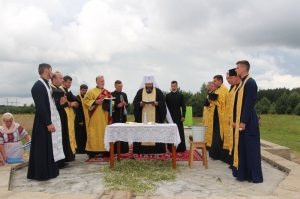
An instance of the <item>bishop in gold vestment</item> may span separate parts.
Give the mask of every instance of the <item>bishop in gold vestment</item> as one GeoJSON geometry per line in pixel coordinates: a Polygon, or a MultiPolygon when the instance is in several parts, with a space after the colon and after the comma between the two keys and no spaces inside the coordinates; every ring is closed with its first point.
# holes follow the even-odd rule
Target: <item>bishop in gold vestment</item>
{"type": "MultiPolygon", "coordinates": [[[[148,114],[147,115],[148,122],[164,123],[167,113],[166,109],[165,98],[161,90],[154,86],[155,81],[153,76],[145,76],[144,79],[145,87],[138,90],[133,102],[134,106],[134,110],[135,122],[142,123],[144,118],[144,113],[148,114]]],[[[138,154],[161,153],[166,153],[165,143],[156,143],[138,142],[134,142],[133,148],[133,152],[138,154]]]]}

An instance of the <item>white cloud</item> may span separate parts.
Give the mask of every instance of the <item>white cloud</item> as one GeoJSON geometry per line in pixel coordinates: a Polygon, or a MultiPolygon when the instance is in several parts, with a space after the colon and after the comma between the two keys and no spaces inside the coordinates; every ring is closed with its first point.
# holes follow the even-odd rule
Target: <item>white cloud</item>
{"type": "Polygon", "coordinates": [[[81,83],[87,83],[92,88],[95,84],[95,77],[101,74],[105,75],[107,88],[112,91],[115,79],[123,80],[124,90],[132,101],[143,75],[153,74],[162,90],[169,90],[169,85],[172,80],[177,80],[181,88],[188,91],[197,92],[203,83],[211,80],[215,74],[225,74],[227,70],[233,68],[238,60],[246,59],[250,61],[251,66],[250,73],[256,80],[259,87],[263,89],[281,87],[293,88],[299,85],[300,70],[298,66],[300,54],[299,48],[300,40],[298,35],[300,27],[295,24],[295,19],[300,17],[297,9],[300,3],[294,0],[288,0],[284,2],[267,0],[262,2],[257,0],[244,2],[233,0],[224,2],[220,1],[157,1],[75,0],[46,0],[42,1],[34,0],[24,1],[20,0],[10,1],[0,1],[0,85],[0,97],[30,97],[30,91],[31,87],[38,77],[37,70],[38,64],[45,62],[51,64],[54,70],[73,77],[72,90],[75,94],[81,83]],[[285,80],[294,80],[292,83],[285,80]]]}

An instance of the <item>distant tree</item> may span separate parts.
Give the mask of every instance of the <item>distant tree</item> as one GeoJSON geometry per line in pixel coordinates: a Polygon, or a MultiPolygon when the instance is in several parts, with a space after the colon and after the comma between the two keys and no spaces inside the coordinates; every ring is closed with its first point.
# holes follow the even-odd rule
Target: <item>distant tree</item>
{"type": "Polygon", "coordinates": [[[285,114],[287,109],[290,107],[289,104],[288,96],[286,92],[284,92],[278,99],[276,102],[276,106],[275,109],[277,114],[285,114]]]}
{"type": "Polygon", "coordinates": [[[290,90],[286,88],[277,88],[275,89],[259,90],[257,96],[258,94],[258,100],[262,99],[264,97],[268,98],[271,102],[272,103],[277,101],[281,95],[285,92],[288,94],[290,93],[290,90]]]}
{"type": "Polygon", "coordinates": [[[300,94],[300,87],[296,87],[298,88],[294,88],[290,91],[292,92],[295,92],[299,94],[300,94]]]}
{"type": "Polygon", "coordinates": [[[203,83],[200,89],[200,93],[207,93],[208,92],[206,86],[206,85],[207,84],[203,83]]]}
{"type": "Polygon", "coordinates": [[[186,106],[191,106],[192,108],[192,113],[193,117],[197,117],[197,116],[199,117],[200,116],[200,112],[201,108],[199,103],[200,99],[200,95],[198,95],[196,94],[192,96],[186,104],[186,106]]]}
{"type": "Polygon", "coordinates": [[[194,94],[190,91],[187,92],[182,90],[180,90],[178,91],[182,93],[184,97],[185,103],[187,105],[191,97],[193,97],[194,94]]]}
{"type": "Polygon", "coordinates": [[[273,102],[270,107],[268,111],[268,114],[276,114],[276,103],[273,102]]]}
{"type": "Polygon", "coordinates": [[[286,112],[284,113],[289,115],[293,113],[293,111],[291,107],[289,106],[286,111],[286,112]]]}
{"type": "Polygon", "coordinates": [[[290,91],[290,90],[286,88],[277,88],[276,90],[275,88],[275,93],[273,101],[276,102],[277,102],[277,101],[285,92],[288,96],[290,91]]]}
{"type": "Polygon", "coordinates": [[[295,114],[299,116],[300,116],[300,101],[295,108],[293,112],[295,114]]]}
{"type": "Polygon", "coordinates": [[[127,113],[131,115],[135,114],[134,113],[134,108],[133,103],[130,103],[128,108],[127,109],[127,113]]]}
{"type": "Polygon", "coordinates": [[[294,110],[297,105],[300,101],[300,94],[295,91],[291,92],[291,93],[288,98],[289,104],[292,110],[294,110]]]}
{"type": "Polygon", "coordinates": [[[32,102],[32,104],[29,105],[31,106],[29,106],[31,111],[34,111],[31,113],[35,113],[35,106],[32,102]]]}
{"type": "Polygon", "coordinates": [[[258,101],[259,102],[255,105],[255,109],[258,114],[267,114],[270,108],[271,104],[270,100],[269,100],[265,97],[262,98],[262,99],[258,101]]]}

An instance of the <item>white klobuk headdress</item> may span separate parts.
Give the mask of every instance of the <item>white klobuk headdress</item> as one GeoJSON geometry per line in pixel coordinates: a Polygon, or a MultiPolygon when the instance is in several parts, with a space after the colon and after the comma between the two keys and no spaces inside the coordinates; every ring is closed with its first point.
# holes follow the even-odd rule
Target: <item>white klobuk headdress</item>
{"type": "MultiPolygon", "coordinates": [[[[153,86],[157,88],[159,88],[159,87],[156,81],[155,80],[154,76],[150,75],[145,75],[142,80],[140,87],[140,89],[144,88],[146,83],[153,83],[153,86]]],[[[168,121],[168,123],[173,123],[173,121],[167,106],[166,104],[166,108],[167,112],[166,117],[168,121]]]]}
{"type": "Polygon", "coordinates": [[[154,76],[146,75],[148,76],[144,76],[141,83],[140,88],[140,89],[145,87],[145,84],[148,83],[153,83],[153,86],[157,88],[159,88],[155,80],[154,76]]]}

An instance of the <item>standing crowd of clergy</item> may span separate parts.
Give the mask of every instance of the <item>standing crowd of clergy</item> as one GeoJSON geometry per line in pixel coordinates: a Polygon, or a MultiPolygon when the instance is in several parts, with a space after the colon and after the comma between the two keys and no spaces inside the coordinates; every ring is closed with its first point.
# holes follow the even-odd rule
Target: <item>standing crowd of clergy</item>
{"type": "MultiPolygon", "coordinates": [[[[113,123],[125,123],[127,119],[127,109],[129,105],[126,93],[122,92],[123,85],[120,80],[115,80],[115,91],[111,92],[105,89],[105,81],[104,76],[96,76],[96,87],[89,90],[86,84],[81,85],[79,95],[74,96],[70,90],[73,79],[69,76],[64,76],[59,72],[52,72],[52,67],[48,64],[40,64],[38,70],[40,78],[33,86],[31,92],[36,108],[32,134],[32,140],[27,178],[38,180],[46,180],[57,177],[60,169],[64,168],[69,162],[74,161],[76,153],[86,153],[91,158],[97,155],[109,156],[109,152],[104,147],[104,136],[106,126],[113,123]],[[113,107],[111,111],[108,98],[114,98],[113,107]],[[51,78],[51,84],[48,83],[51,78]]],[[[230,70],[227,79],[231,86],[229,91],[223,84],[223,79],[222,75],[216,75],[213,81],[208,84],[209,95],[218,95],[215,100],[208,98],[204,108],[203,117],[203,123],[208,126],[206,136],[206,140],[209,151],[209,156],[214,159],[219,159],[229,164],[233,170],[233,174],[237,179],[258,182],[262,182],[262,176],[260,158],[259,131],[257,117],[254,110],[254,105],[257,93],[257,87],[255,82],[248,74],[250,64],[246,61],[239,61],[236,69],[230,70]]],[[[183,95],[177,91],[178,85],[177,81],[171,81],[171,92],[164,96],[153,76],[145,76],[133,100],[135,122],[142,122],[146,112],[148,122],[164,123],[165,121],[177,124],[181,141],[176,150],[178,152],[186,151],[183,123],[185,119],[186,108],[183,95]]],[[[173,150],[171,146],[164,143],[140,142],[133,142],[133,153],[163,153],[173,150]]],[[[129,149],[128,142],[121,142],[121,153],[127,153],[129,149]]]]}
{"type": "Polygon", "coordinates": [[[206,142],[210,157],[215,160],[220,160],[228,164],[230,169],[232,169],[233,176],[242,181],[247,181],[255,183],[259,183],[263,182],[263,178],[261,164],[260,139],[260,135],[258,117],[254,109],[257,98],[257,93],[258,89],[255,80],[249,75],[250,65],[248,61],[244,60],[236,63],[236,68],[230,69],[226,75],[226,79],[230,85],[229,91],[223,84],[223,78],[220,74],[213,77],[213,82],[208,82],[207,86],[208,92],[209,90],[208,98],[204,105],[203,116],[203,123],[207,126],[206,137],[206,142]]]}

